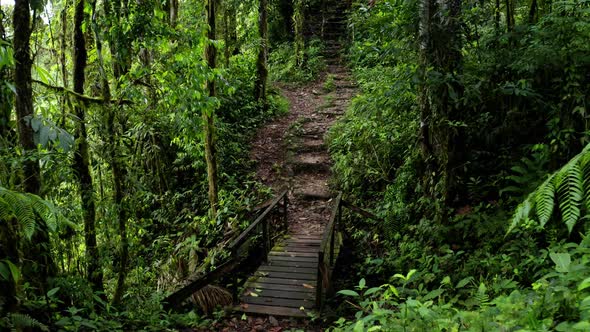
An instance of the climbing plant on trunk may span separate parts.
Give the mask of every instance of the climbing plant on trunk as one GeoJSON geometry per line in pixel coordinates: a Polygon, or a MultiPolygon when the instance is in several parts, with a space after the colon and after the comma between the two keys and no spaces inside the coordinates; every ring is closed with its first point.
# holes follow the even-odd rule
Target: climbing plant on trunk
{"type": "MultiPolygon", "coordinates": [[[[208,182],[208,195],[210,207],[210,214],[213,219],[217,217],[218,194],[217,171],[217,165],[215,141],[215,135],[214,112],[213,106],[205,107],[202,111],[202,115],[205,143],[205,154],[207,166],[208,182]]],[[[213,71],[216,67],[216,63],[217,51],[214,42],[216,38],[216,10],[217,0],[208,0],[206,8],[208,27],[208,43],[205,51],[205,55],[209,68],[213,71]]],[[[207,84],[210,98],[216,98],[215,78],[209,78],[207,84]]]]}
{"type": "Polygon", "coordinates": [[[268,45],[268,0],[259,0],[259,25],[260,43],[257,61],[257,76],[255,84],[255,99],[260,103],[265,110],[268,108],[266,95],[268,75],[267,61],[268,45]]]}
{"type": "MultiPolygon", "coordinates": [[[[103,291],[103,273],[100,265],[96,234],[96,219],[94,189],[91,173],[91,168],[90,155],[86,125],[86,119],[84,107],[79,101],[74,108],[74,114],[76,117],[76,139],[73,168],[74,174],[79,183],[84,222],[84,227],[86,251],[86,268],[87,278],[95,291],[103,291]]],[[[85,5],[85,0],[77,0],[75,7],[74,22],[74,45],[73,56],[74,60],[73,77],[73,91],[79,94],[84,94],[85,72],[87,61],[86,39],[82,29],[85,19],[84,7],[85,5]]]]}

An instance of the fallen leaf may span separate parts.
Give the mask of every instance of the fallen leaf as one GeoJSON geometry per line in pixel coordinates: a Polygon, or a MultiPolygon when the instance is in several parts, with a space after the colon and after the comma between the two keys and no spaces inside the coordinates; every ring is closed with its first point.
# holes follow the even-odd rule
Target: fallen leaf
{"type": "Polygon", "coordinates": [[[248,304],[244,303],[242,304],[241,305],[242,309],[248,309],[248,304]]]}
{"type": "Polygon", "coordinates": [[[302,305],[299,309],[299,310],[304,311],[305,311],[305,309],[302,305]]]}
{"type": "Polygon", "coordinates": [[[306,285],[304,282],[303,287],[310,289],[314,289],[315,287],[311,285],[307,284],[306,285]]]}
{"type": "Polygon", "coordinates": [[[258,297],[259,295],[257,293],[253,292],[249,292],[249,295],[254,297],[258,297]]]}

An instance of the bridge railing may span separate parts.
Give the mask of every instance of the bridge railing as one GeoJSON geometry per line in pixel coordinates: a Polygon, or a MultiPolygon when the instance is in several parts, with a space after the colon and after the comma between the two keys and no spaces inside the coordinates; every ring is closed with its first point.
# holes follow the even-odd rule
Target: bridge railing
{"type": "Polygon", "coordinates": [[[319,311],[322,309],[324,296],[331,287],[331,275],[335,262],[335,253],[337,242],[336,237],[340,228],[342,217],[342,205],[343,207],[342,193],[339,193],[334,201],[329,222],[324,232],[318,255],[317,283],[316,288],[316,307],[319,311]]]}
{"type": "MultiPolygon", "coordinates": [[[[287,189],[270,201],[265,203],[260,208],[265,210],[261,212],[252,224],[251,224],[229,244],[228,249],[231,253],[230,259],[226,262],[222,264],[214,270],[203,275],[193,276],[188,279],[186,285],[182,287],[165,298],[163,302],[164,308],[168,310],[181,305],[190,296],[204,287],[231,273],[232,278],[234,301],[238,298],[237,290],[238,290],[236,269],[239,268],[242,260],[240,256],[240,249],[251,240],[261,235],[264,258],[266,260],[269,252],[274,244],[275,239],[281,235],[282,231],[288,228],[287,218],[288,202],[287,189]]],[[[250,256],[249,252],[245,255],[250,256]]]]}
{"type": "MultiPolygon", "coordinates": [[[[281,235],[288,229],[288,190],[284,190],[282,193],[275,197],[261,214],[239,235],[229,244],[228,249],[231,253],[232,260],[239,260],[240,250],[250,239],[261,236],[264,261],[268,260],[268,255],[276,240],[281,235]],[[278,212],[279,219],[272,218],[278,214],[274,212],[278,212]]],[[[237,299],[237,275],[233,274],[233,288],[234,298],[237,299]]]]}
{"type": "Polygon", "coordinates": [[[316,293],[316,308],[320,311],[322,310],[324,297],[332,288],[332,274],[338,254],[340,253],[338,248],[341,244],[337,234],[341,234],[346,231],[342,223],[342,219],[343,207],[354,213],[360,215],[365,218],[380,222],[384,222],[381,218],[376,216],[372,213],[356,206],[347,201],[342,198],[342,193],[339,193],[333,202],[332,209],[329,221],[324,232],[318,255],[318,263],[316,293]]]}

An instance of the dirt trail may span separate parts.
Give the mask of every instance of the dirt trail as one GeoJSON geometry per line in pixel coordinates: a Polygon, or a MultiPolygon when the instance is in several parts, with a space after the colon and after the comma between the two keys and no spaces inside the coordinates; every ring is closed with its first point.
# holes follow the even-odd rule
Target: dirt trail
{"type": "Polygon", "coordinates": [[[332,197],[328,184],[331,174],[331,162],[325,140],[325,135],[330,127],[345,110],[355,92],[354,86],[347,68],[335,61],[327,69],[320,80],[301,87],[282,86],[283,95],[290,101],[290,110],[288,114],[273,121],[260,129],[252,145],[251,158],[257,162],[257,175],[260,181],[274,188],[276,192],[288,185],[290,202],[289,213],[290,234],[321,234],[330,216],[330,206],[329,201],[332,197]],[[332,81],[331,87],[327,86],[326,81],[332,81]],[[325,87],[330,87],[330,92],[325,87]]]}

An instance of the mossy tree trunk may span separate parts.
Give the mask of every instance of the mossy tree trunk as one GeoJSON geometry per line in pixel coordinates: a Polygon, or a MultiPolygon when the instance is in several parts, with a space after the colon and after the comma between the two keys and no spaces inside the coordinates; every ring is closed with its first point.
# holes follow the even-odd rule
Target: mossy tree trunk
{"type": "MultiPolygon", "coordinates": [[[[210,215],[214,220],[217,216],[218,194],[217,167],[215,137],[214,109],[203,109],[202,115],[205,143],[205,154],[207,166],[208,182],[208,195],[210,206],[210,215]]],[[[213,42],[216,38],[216,10],[217,0],[208,0],[206,8],[207,15],[206,16],[209,27],[208,32],[208,43],[206,48],[205,55],[209,68],[213,70],[216,66],[217,51],[213,42]]],[[[216,88],[214,79],[210,79],[207,83],[210,97],[216,97],[216,88]]]]}
{"type": "Polygon", "coordinates": [[[419,91],[419,98],[421,122],[421,135],[422,154],[425,165],[425,170],[423,179],[425,194],[440,203],[436,216],[439,221],[445,222],[448,207],[455,201],[458,194],[457,175],[458,166],[462,157],[459,153],[463,148],[464,143],[462,139],[461,128],[454,125],[461,121],[463,116],[457,105],[462,93],[462,87],[459,82],[459,75],[462,61],[460,28],[461,6],[461,0],[448,0],[441,2],[433,0],[423,0],[421,4],[420,33],[420,66],[422,81],[419,91]],[[429,81],[430,74],[436,74],[446,79],[442,81],[429,81]]]}
{"type": "Polygon", "coordinates": [[[267,87],[268,73],[267,64],[268,42],[268,0],[259,0],[259,27],[260,43],[257,62],[257,76],[255,84],[254,93],[255,98],[262,106],[264,110],[268,110],[267,95],[267,87]]]}
{"type": "MultiPolygon", "coordinates": [[[[76,129],[76,139],[73,168],[74,174],[78,181],[80,186],[81,202],[83,213],[84,222],[86,267],[87,278],[95,291],[103,292],[103,273],[100,264],[99,254],[97,246],[96,233],[96,221],[95,202],[93,180],[91,174],[91,167],[89,147],[86,126],[85,108],[78,104],[74,108],[74,114],[77,118],[76,129]]],[[[73,57],[74,61],[73,78],[73,88],[76,93],[84,94],[85,74],[87,59],[86,41],[82,28],[85,18],[84,10],[85,0],[77,0],[75,7],[74,22],[74,44],[73,57]]]]}

